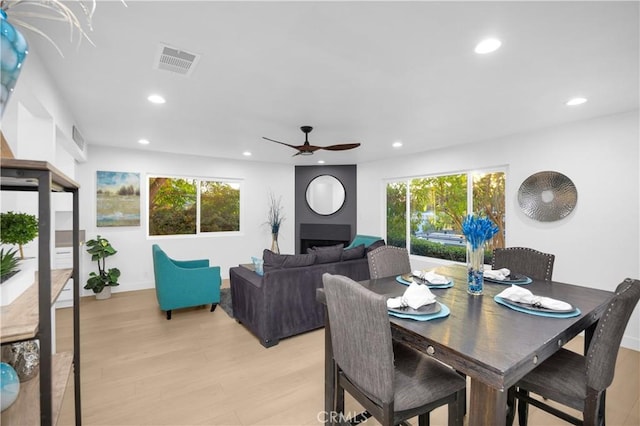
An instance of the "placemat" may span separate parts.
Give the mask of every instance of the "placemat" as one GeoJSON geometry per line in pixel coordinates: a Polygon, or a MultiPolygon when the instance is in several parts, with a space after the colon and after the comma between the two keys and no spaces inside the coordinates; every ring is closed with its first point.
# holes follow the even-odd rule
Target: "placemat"
{"type": "Polygon", "coordinates": [[[490,278],[489,278],[485,276],[483,278],[485,282],[492,283],[506,285],[524,285],[532,283],[532,279],[528,277],[524,276],[523,280],[498,280],[490,278]]]}
{"type": "Polygon", "coordinates": [[[571,312],[565,313],[559,313],[543,312],[516,306],[506,303],[500,296],[495,296],[494,299],[496,302],[506,307],[516,311],[532,315],[554,318],[569,318],[581,315],[580,309],[578,308],[571,312]]]}
{"type": "MultiPolygon", "coordinates": [[[[429,284],[427,285],[429,289],[442,289],[449,288],[453,287],[454,283],[451,279],[448,283],[444,284],[429,284]]],[[[400,284],[407,285],[407,286],[411,284],[411,282],[404,280],[401,276],[401,275],[396,276],[396,281],[400,283],[400,284]]]]}
{"type": "Polygon", "coordinates": [[[449,316],[450,312],[449,308],[445,305],[441,303],[437,302],[440,305],[441,309],[440,311],[431,315],[417,315],[403,314],[389,311],[389,315],[400,318],[410,319],[418,321],[427,321],[431,320],[445,317],[449,316]]]}

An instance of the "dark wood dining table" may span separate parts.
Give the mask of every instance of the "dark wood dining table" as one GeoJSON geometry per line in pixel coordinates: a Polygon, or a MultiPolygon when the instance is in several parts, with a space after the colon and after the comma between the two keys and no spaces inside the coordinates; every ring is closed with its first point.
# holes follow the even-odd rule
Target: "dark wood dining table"
{"type": "MultiPolygon", "coordinates": [[[[552,281],[534,281],[524,286],[535,294],[565,301],[581,310],[580,315],[569,318],[557,318],[538,316],[513,310],[496,302],[493,297],[508,287],[503,284],[493,284],[485,281],[483,295],[475,296],[466,293],[466,267],[459,265],[438,267],[435,272],[453,279],[453,288],[432,290],[438,301],[450,308],[450,316],[427,321],[418,321],[390,316],[393,337],[423,352],[465,374],[470,378],[470,398],[468,402],[468,426],[504,425],[506,420],[507,390],[521,378],[581,332],[585,330],[585,348],[588,343],[598,320],[612,297],[612,292],[552,281]]],[[[330,329],[327,315],[325,334],[325,410],[329,413],[334,410],[336,370],[332,355],[330,329]]],[[[361,281],[360,284],[377,293],[394,297],[403,294],[407,287],[397,281],[395,276],[381,279],[361,281]]],[[[323,290],[318,289],[317,300],[326,304],[323,290]]]]}

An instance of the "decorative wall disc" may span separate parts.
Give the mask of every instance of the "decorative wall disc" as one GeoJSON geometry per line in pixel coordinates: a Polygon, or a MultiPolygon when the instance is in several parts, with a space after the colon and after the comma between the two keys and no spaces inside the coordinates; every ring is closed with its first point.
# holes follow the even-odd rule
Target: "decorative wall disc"
{"type": "Polygon", "coordinates": [[[577,191],[575,186],[571,180],[566,176],[560,173],[552,171],[542,171],[534,174],[528,177],[521,185],[518,192],[518,202],[523,212],[532,219],[544,222],[556,221],[569,215],[574,208],[577,202],[577,191]]]}

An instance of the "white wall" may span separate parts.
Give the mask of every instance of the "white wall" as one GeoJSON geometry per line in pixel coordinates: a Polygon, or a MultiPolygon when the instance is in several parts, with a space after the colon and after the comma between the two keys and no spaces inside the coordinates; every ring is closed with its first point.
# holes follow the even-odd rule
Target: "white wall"
{"type": "MultiPolygon", "coordinates": [[[[638,111],[626,113],[471,145],[461,146],[394,159],[358,165],[358,233],[385,235],[385,222],[383,214],[385,179],[425,175],[499,166],[507,166],[506,198],[506,246],[526,246],[555,254],[554,280],[612,291],[625,277],[640,278],[640,200],[639,147],[640,143],[638,111]],[[576,186],[578,194],[577,206],[569,216],[559,221],[547,223],[534,221],[522,213],[517,202],[517,192],[521,183],[531,174],[546,170],[558,171],[569,177],[576,186]]],[[[636,308],[625,334],[623,345],[640,351],[640,308],[636,308]]],[[[412,262],[416,268],[424,267],[420,260],[413,258],[412,262]]]]}
{"type": "MultiPolygon", "coordinates": [[[[156,242],[173,258],[181,260],[201,258],[208,258],[211,265],[220,266],[223,278],[228,278],[230,267],[243,263],[251,263],[251,256],[261,256],[264,249],[271,246],[270,228],[266,226],[269,190],[282,199],[285,218],[279,234],[279,245],[282,253],[293,253],[295,245],[294,236],[294,170],[292,166],[161,153],[141,150],[127,150],[96,146],[90,146],[88,150],[88,161],[77,166],[76,179],[80,184],[80,229],[86,229],[86,239],[94,238],[99,234],[110,241],[119,253],[107,259],[107,267],[118,267],[121,271],[120,286],[113,288],[113,292],[134,290],[154,287],[151,247],[156,242]],[[194,177],[230,178],[241,180],[241,234],[232,236],[204,236],[148,237],[146,216],[147,194],[147,174],[194,177]],[[97,170],[104,171],[135,172],[141,174],[141,225],[136,227],[96,227],[96,174],[97,170]]],[[[90,261],[90,255],[83,253],[84,284],[89,273],[96,270],[96,265],[90,261]]]]}

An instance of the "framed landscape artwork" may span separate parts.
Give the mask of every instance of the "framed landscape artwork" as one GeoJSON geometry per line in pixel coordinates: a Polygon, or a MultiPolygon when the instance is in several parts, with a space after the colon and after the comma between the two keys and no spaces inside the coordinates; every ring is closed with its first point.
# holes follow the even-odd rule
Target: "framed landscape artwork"
{"type": "Polygon", "coordinates": [[[97,222],[97,227],[140,226],[140,173],[102,171],[97,171],[96,178],[96,192],[97,222]]]}

